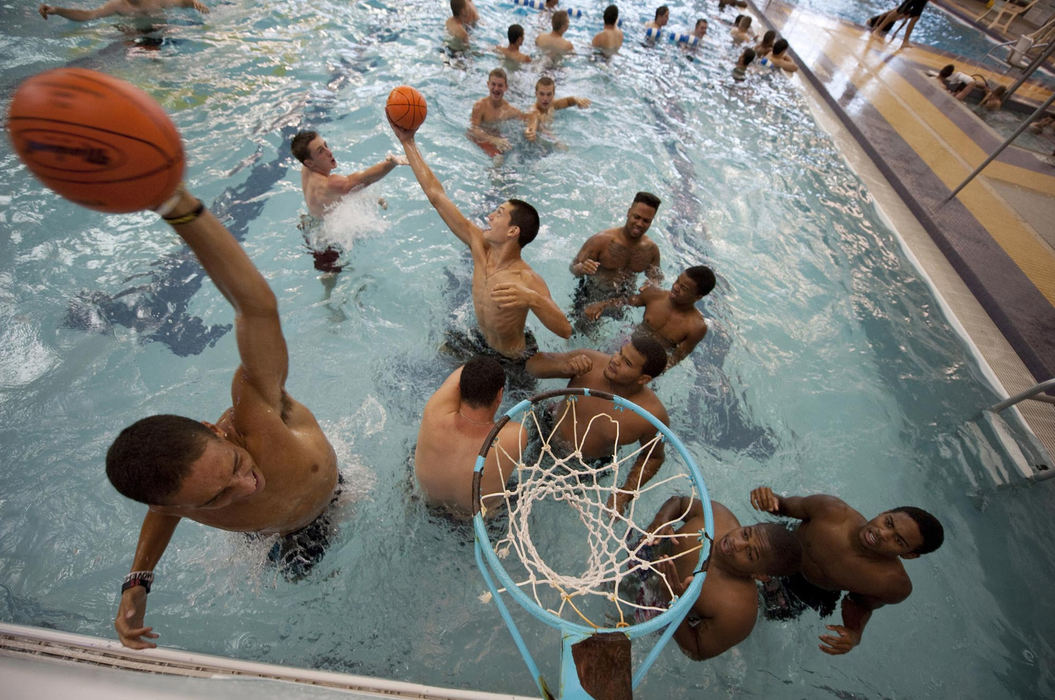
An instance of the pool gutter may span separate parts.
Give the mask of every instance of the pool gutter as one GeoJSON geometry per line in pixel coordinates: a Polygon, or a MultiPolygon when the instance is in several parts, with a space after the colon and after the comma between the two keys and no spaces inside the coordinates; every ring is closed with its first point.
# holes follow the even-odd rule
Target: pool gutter
{"type": "MultiPolygon", "coordinates": [[[[107,680],[105,694],[108,698],[140,697],[144,694],[131,673],[199,680],[192,686],[169,683],[160,694],[164,697],[202,697],[201,683],[207,683],[213,697],[251,697],[256,699],[347,696],[372,698],[377,697],[441,700],[528,700],[520,696],[443,688],[378,678],[253,662],[163,648],[138,651],[125,648],[116,641],[76,634],[0,622],[0,660],[21,661],[30,672],[15,688],[5,681],[4,693],[9,697],[55,697],[66,675],[66,687],[78,681],[79,673],[73,669],[64,672],[62,666],[74,665],[102,670],[107,680]],[[237,694],[231,680],[252,681],[250,689],[240,688],[237,694]]],[[[92,679],[92,686],[99,690],[97,679],[92,679]]]]}

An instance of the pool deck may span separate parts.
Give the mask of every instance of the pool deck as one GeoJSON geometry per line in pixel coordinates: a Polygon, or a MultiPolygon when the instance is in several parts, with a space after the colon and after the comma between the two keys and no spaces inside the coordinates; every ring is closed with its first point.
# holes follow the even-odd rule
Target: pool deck
{"type": "MultiPolygon", "coordinates": [[[[947,197],[1004,139],[926,73],[951,62],[968,74],[980,73],[1007,85],[1020,75],[1015,71],[1007,75],[917,43],[900,50],[901,36],[890,42],[872,36],[864,26],[817,14],[776,1],[759,1],[753,10],[789,41],[804,79],[815,87],[925,232],[915,241],[897,226],[912,254],[1010,396],[1055,376],[1055,158],[1010,146],[951,201],[947,197]]],[[[1025,400],[1018,408],[1050,456],[1055,455],[1055,405],[1025,400]]],[[[1016,92],[1015,99],[1039,105],[1049,97],[1049,90],[1029,81],[1016,92]]],[[[944,0],[960,17],[971,17],[968,6],[978,0],[944,0]]]]}

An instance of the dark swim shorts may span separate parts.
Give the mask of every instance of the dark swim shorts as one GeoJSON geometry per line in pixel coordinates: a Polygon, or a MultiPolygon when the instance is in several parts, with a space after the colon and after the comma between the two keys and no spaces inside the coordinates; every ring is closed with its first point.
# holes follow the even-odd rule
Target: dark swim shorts
{"type": "Polygon", "coordinates": [[[809,582],[800,573],[785,577],[774,577],[764,585],[762,591],[764,615],[769,620],[788,620],[798,618],[808,607],[816,610],[822,618],[830,616],[833,612],[842,595],[842,591],[832,591],[820,588],[809,582]]]}
{"type": "Polygon", "coordinates": [[[912,17],[919,17],[927,4],[928,0],[905,0],[897,9],[898,13],[912,17]]]}
{"type": "Polygon", "coordinates": [[[445,332],[445,351],[463,363],[476,356],[483,356],[495,359],[505,371],[510,394],[531,391],[538,385],[536,379],[527,372],[525,366],[528,359],[538,352],[538,344],[531,330],[525,330],[525,347],[520,356],[516,358],[507,357],[489,346],[478,328],[474,328],[469,332],[448,328],[445,332]]]}
{"type": "Polygon", "coordinates": [[[334,507],[342,491],[341,486],[344,482],[343,477],[338,472],[338,485],[327,508],[313,521],[303,528],[279,537],[269,552],[268,560],[277,566],[285,578],[291,582],[296,582],[306,577],[322,559],[333,538],[338,532],[332,518],[334,507]]]}

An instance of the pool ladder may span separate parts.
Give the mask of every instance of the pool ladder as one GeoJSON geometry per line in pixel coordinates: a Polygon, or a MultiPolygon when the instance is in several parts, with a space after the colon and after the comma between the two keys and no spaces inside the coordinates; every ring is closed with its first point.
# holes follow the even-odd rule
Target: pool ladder
{"type": "MultiPolygon", "coordinates": [[[[1032,387],[991,406],[986,409],[992,413],[997,414],[1027,399],[1040,401],[1055,405],[1055,397],[1044,395],[1047,391],[1055,389],[1055,377],[1037,384],[1032,387]]],[[[1009,435],[1004,434],[1004,430],[998,428],[996,433],[1015,462],[1021,465],[1028,463],[1018,446],[1016,441],[1009,435]]],[[[1055,469],[1040,464],[1040,468],[1030,468],[1031,473],[1027,474],[1027,480],[1035,482],[1055,478],[1055,469]]],[[[994,427],[999,424],[994,423],[994,427]]]]}

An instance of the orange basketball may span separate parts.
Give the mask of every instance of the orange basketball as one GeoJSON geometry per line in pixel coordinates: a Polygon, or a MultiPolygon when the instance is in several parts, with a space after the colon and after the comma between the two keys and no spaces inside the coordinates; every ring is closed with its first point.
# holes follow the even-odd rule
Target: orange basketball
{"type": "Polygon", "coordinates": [[[392,90],[387,100],[386,107],[386,113],[391,121],[398,126],[409,131],[416,131],[425,120],[427,112],[427,104],[425,98],[415,89],[409,86],[399,86],[392,90]]]}
{"type": "Polygon", "coordinates": [[[76,68],[60,68],[32,76],[19,86],[9,107],[8,129],[15,150],[28,168],[53,191],[83,206],[111,213],[129,212],[158,207],[173,193],[183,177],[184,159],[180,136],[171,120],[149,95],[128,83],[95,71],[76,68]]]}

